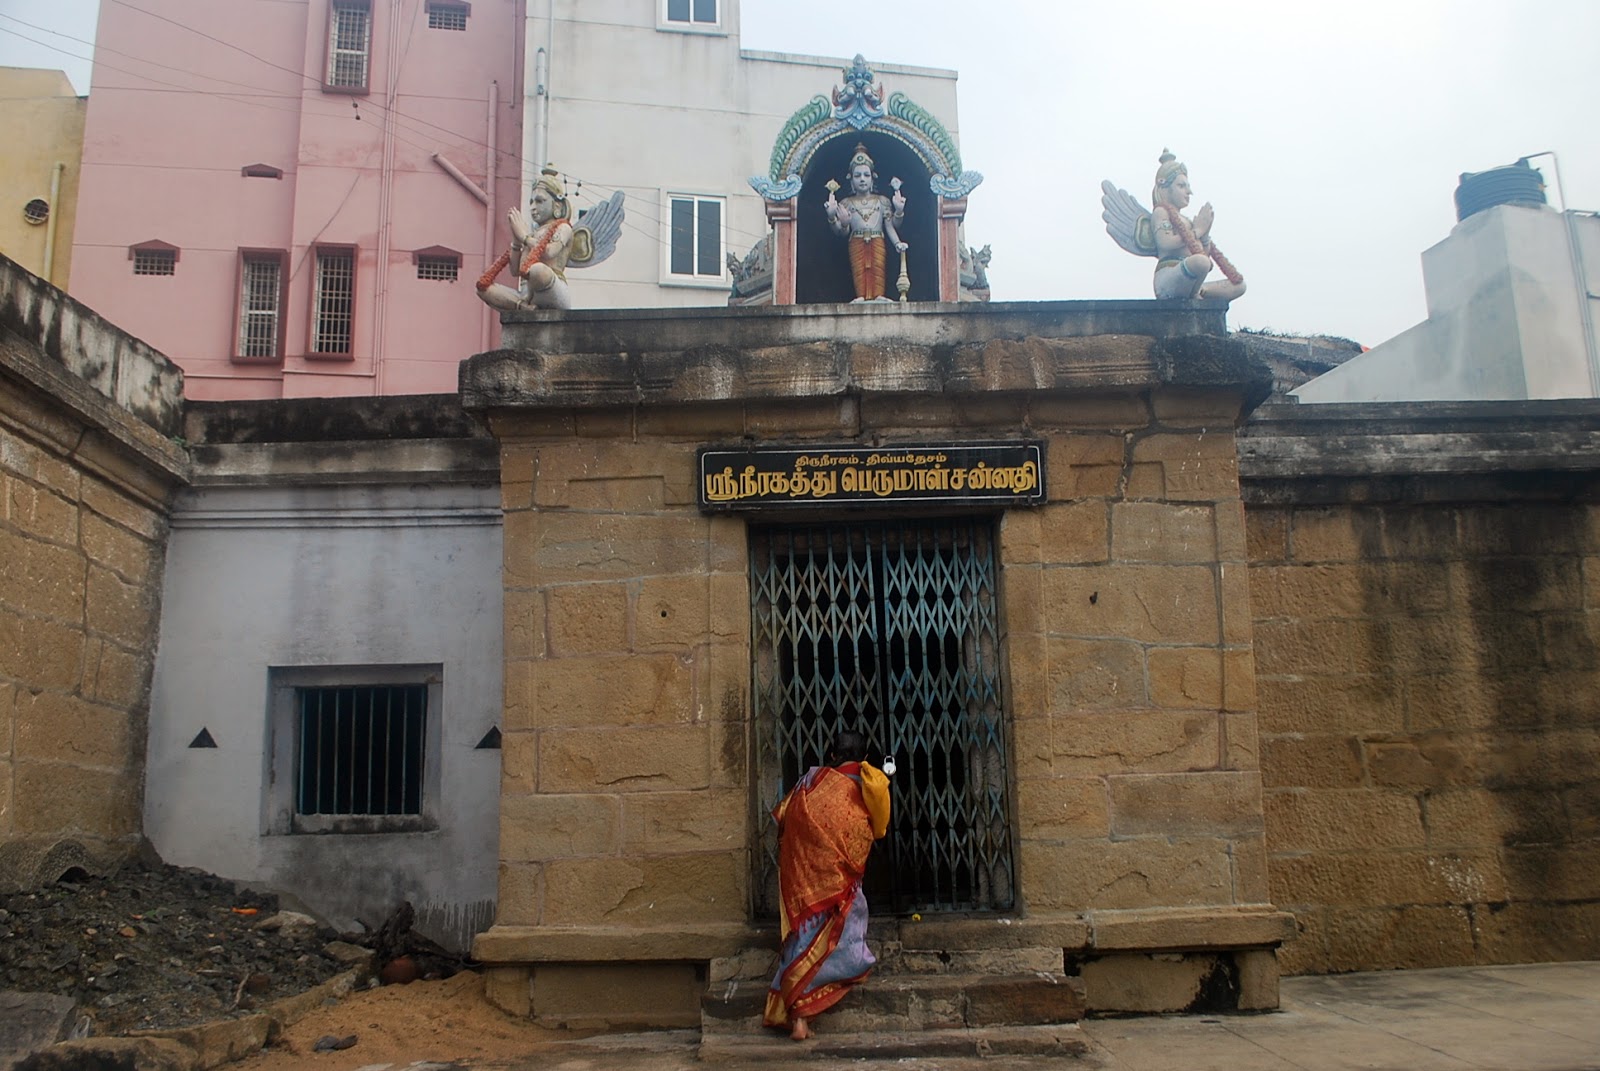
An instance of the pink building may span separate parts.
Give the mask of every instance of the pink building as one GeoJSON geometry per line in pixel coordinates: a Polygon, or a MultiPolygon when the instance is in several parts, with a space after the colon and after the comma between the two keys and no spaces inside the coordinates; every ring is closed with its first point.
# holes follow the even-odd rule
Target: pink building
{"type": "Polygon", "coordinates": [[[185,370],[188,397],[204,399],[454,392],[459,360],[498,343],[499,322],[475,296],[473,281],[509,239],[504,212],[518,202],[525,0],[142,0],[101,5],[92,93],[87,116],[71,288],[74,296],[170,356],[185,370]]]}

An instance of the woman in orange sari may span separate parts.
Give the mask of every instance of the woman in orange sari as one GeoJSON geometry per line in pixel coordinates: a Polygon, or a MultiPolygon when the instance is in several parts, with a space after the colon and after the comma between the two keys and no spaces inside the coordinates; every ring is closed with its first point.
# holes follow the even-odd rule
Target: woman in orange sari
{"type": "Polygon", "coordinates": [[[890,809],[887,775],[865,762],[866,740],[859,732],[843,731],[834,738],[822,766],[812,767],[773,812],[779,824],[779,869],[782,946],[778,969],[767,997],[764,1022],[769,1027],[788,1028],[795,1041],[810,1037],[809,1019],[837,1003],[852,985],[864,979],[876,961],[866,943],[867,905],[861,882],[872,843],[887,832],[890,809]]]}

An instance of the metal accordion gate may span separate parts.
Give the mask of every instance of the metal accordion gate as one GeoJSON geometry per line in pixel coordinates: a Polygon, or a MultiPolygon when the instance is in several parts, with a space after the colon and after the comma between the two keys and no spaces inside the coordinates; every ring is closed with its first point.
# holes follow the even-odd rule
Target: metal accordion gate
{"type": "Polygon", "coordinates": [[[872,763],[894,754],[899,769],[891,781],[893,815],[889,833],[873,850],[865,882],[870,908],[879,912],[1006,910],[1012,906],[1014,862],[1009,820],[1007,758],[1001,684],[994,521],[986,516],[955,519],[842,523],[753,528],[750,532],[753,678],[760,843],[757,859],[755,908],[762,917],[777,914],[777,832],[770,811],[810,766],[818,764],[835,732],[855,728],[867,736],[872,763]]]}

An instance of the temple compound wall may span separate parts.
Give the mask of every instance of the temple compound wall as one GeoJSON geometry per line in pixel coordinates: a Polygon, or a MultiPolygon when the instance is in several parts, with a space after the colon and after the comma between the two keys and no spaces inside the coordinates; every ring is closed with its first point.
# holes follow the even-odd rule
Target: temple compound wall
{"type": "Polygon", "coordinates": [[[0,889],[16,889],[55,879],[76,868],[104,874],[133,853],[139,846],[149,701],[170,499],[187,478],[189,458],[173,440],[181,413],[182,377],[175,365],[10,261],[0,256],[0,889]]]}
{"type": "Polygon", "coordinates": [[[1241,435],[1259,699],[1262,771],[1272,901],[1297,916],[1300,934],[1279,953],[1284,969],[1295,973],[1592,958],[1600,954],[1600,589],[1600,464],[1596,402],[1303,405],[1260,409],[1241,435]]]}
{"type": "MultiPolygon", "coordinates": [[[[995,694],[947,698],[979,740],[908,700],[899,729],[867,726],[875,746],[900,750],[899,805],[922,816],[890,836],[937,838],[941,820],[924,790],[944,777],[958,798],[992,798],[972,876],[926,876],[901,856],[904,915],[885,914],[890,940],[924,951],[1063,949],[1093,1008],[1137,1008],[1150,989],[1195,987],[1211,973],[1228,975],[1244,1008],[1277,1004],[1276,945],[1291,933],[1291,919],[1270,905],[1258,754],[1245,524],[1234,446],[1235,421],[1264,396],[1271,376],[1222,335],[1219,311],[1116,303],[743,310],[685,318],[673,312],[506,317],[516,349],[479,355],[462,366],[463,404],[484,415],[500,444],[505,530],[506,694],[497,924],[475,942],[501,1004],[551,1023],[698,1024],[708,965],[775,944],[776,923],[763,917],[765,812],[776,801],[784,749],[805,754],[809,721],[850,706],[865,647],[817,652],[868,603],[865,547],[906,547],[905,526],[957,533],[924,537],[948,566],[966,545],[993,547],[988,585],[951,615],[993,613],[992,632],[969,640],[960,670],[995,694]],[[1018,441],[1042,446],[1041,496],[1034,503],[767,501],[746,512],[716,512],[708,497],[744,494],[696,465],[701,447],[764,448],[842,448],[857,465],[908,444],[942,458],[963,444],[1018,441]],[[788,603],[808,605],[817,629],[771,638],[788,603]],[[963,751],[971,770],[940,756],[963,751]]],[[[877,604],[888,617],[961,586],[953,580],[877,604]]],[[[919,670],[887,637],[888,676],[919,670]]],[[[905,645],[941,643],[926,620],[905,645]]]]}

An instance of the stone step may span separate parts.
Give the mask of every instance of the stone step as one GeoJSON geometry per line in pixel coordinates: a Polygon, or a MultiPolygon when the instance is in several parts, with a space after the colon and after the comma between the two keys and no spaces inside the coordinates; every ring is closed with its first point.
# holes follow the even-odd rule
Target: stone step
{"type": "Polygon", "coordinates": [[[697,1054],[703,1063],[725,1062],[736,1067],[754,1067],[759,1063],[815,1059],[852,1060],[958,1059],[1002,1056],[1089,1057],[1093,1048],[1076,1024],[949,1029],[837,1032],[828,1016],[819,1017],[820,1030],[808,1041],[795,1042],[772,1030],[761,1034],[704,1034],[697,1054]]]}
{"type": "MultiPolygon", "coordinates": [[[[1074,1023],[1084,1015],[1084,991],[1080,980],[1060,973],[994,974],[903,973],[874,974],[820,1018],[829,1033],[892,1034],[991,1027],[1034,1026],[1074,1023]]],[[[769,982],[761,979],[732,979],[712,984],[702,999],[702,1036],[769,1034],[760,1024],[769,982]]]]}

